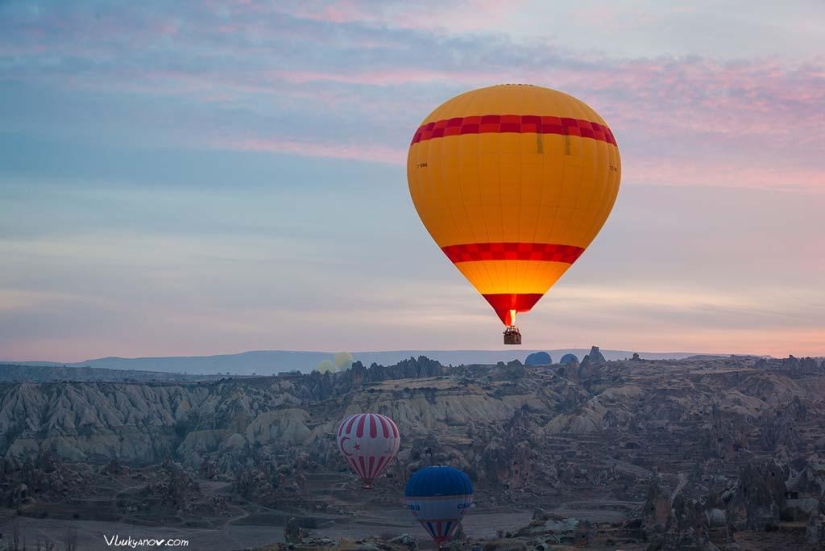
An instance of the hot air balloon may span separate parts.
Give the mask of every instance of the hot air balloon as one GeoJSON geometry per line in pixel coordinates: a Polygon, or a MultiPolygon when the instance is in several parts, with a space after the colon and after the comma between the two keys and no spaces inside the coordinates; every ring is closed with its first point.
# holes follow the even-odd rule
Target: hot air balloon
{"type": "Polygon", "coordinates": [[[315,370],[321,373],[334,372],[336,368],[335,364],[330,360],[323,360],[316,366],[315,370]]]}
{"type": "Polygon", "coordinates": [[[340,425],[337,434],[338,448],[350,466],[363,481],[365,489],[370,489],[374,480],[382,474],[398,452],[400,445],[400,436],[396,424],[389,418],[383,415],[370,413],[362,413],[347,417],[340,425]]]}
{"type": "Polygon", "coordinates": [[[498,85],[466,92],[445,102],[424,119],[412,138],[407,164],[410,195],[424,226],[447,257],[489,303],[505,325],[504,344],[521,344],[521,335],[514,322],[518,312],[529,312],[590,245],[608,218],[619,191],[621,165],[616,139],[604,120],[584,102],[558,91],[531,85],[498,85]]]}
{"type": "Polygon", "coordinates": [[[418,471],[408,480],[405,491],[406,503],[413,515],[428,532],[439,547],[448,540],[471,505],[473,497],[473,488],[468,476],[463,472],[450,466],[432,466],[418,471]]]}
{"type": "Polygon", "coordinates": [[[348,352],[339,352],[334,355],[334,360],[337,367],[339,371],[345,371],[351,368],[354,361],[354,358],[352,354],[348,352]]]}

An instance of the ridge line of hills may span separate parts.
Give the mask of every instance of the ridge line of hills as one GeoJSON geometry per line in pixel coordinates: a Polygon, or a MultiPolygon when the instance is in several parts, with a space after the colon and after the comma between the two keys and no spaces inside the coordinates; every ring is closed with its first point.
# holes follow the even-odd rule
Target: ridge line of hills
{"type": "MultiPolygon", "coordinates": [[[[202,356],[143,357],[137,358],[106,357],[76,362],[24,361],[0,361],[0,365],[33,366],[60,368],[92,368],[121,371],[212,376],[229,374],[236,375],[272,375],[289,371],[309,372],[321,361],[331,359],[334,352],[265,350],[229,354],[202,356]]],[[[591,350],[582,348],[545,350],[534,349],[510,350],[449,350],[435,351],[429,350],[366,351],[353,353],[355,360],[365,364],[392,365],[407,359],[423,356],[446,365],[492,365],[501,361],[508,362],[516,359],[523,363],[528,355],[537,352],[548,352],[556,363],[564,354],[572,353],[580,359],[591,350]]],[[[639,352],[640,358],[650,360],[677,360],[691,357],[726,358],[731,355],[684,353],[653,353],[639,352]]],[[[623,360],[631,357],[634,351],[601,350],[606,360],[623,360]]]]}
{"type": "MultiPolygon", "coordinates": [[[[96,368],[0,366],[0,375],[11,369],[28,376],[27,382],[0,383],[0,505],[0,515],[19,519],[35,530],[65,531],[66,522],[118,522],[146,526],[170,526],[197,539],[225,537],[225,527],[243,517],[239,530],[265,530],[274,535],[293,518],[321,537],[399,529],[419,540],[427,534],[397,505],[409,476],[426,465],[451,464],[464,471],[474,484],[479,513],[495,515],[499,530],[522,530],[529,517],[499,523],[502,510],[534,511],[534,520],[517,539],[488,541],[486,551],[525,551],[549,548],[518,543],[550,533],[593,549],[614,549],[617,538],[629,549],[710,549],[703,541],[728,550],[732,533],[741,549],[755,549],[750,542],[771,540],[779,549],[815,550],[825,539],[825,363],[811,358],[759,359],[748,357],[607,361],[595,347],[592,356],[564,365],[525,366],[513,360],[492,365],[445,366],[422,356],[387,366],[357,362],[346,372],[247,377],[238,376],[158,383],[86,381],[35,383],[29,370],[75,373],[96,368]],[[395,421],[403,437],[397,457],[366,501],[359,480],[341,458],[335,437],[337,424],[349,414],[368,411],[384,414],[395,421]]],[[[211,549],[256,548],[250,541],[211,549]]],[[[484,538],[478,523],[467,535],[484,538]]],[[[381,551],[409,551],[408,547],[381,547],[381,551]]],[[[279,545],[258,550],[285,550],[279,545]]]]}

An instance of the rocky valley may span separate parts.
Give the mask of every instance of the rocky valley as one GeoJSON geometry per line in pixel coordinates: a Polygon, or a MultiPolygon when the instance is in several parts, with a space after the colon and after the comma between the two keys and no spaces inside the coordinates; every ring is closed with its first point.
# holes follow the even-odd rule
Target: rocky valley
{"type": "Polygon", "coordinates": [[[11,548],[12,534],[27,534],[30,549],[42,538],[63,549],[66,530],[79,530],[79,549],[105,549],[103,538],[91,535],[102,526],[157,528],[204,539],[195,549],[242,549],[272,545],[291,546],[333,545],[388,549],[400,546],[431,546],[425,533],[402,506],[405,481],[417,468],[444,463],[464,470],[475,484],[475,503],[453,545],[494,551],[562,549],[566,546],[595,549],[809,550],[825,548],[825,362],[817,358],[770,359],[746,357],[605,361],[596,347],[578,363],[524,366],[518,360],[507,364],[447,366],[420,356],[391,366],[354,364],[348,372],[190,380],[0,382],[0,532],[0,549],[11,548]],[[345,415],[366,411],[389,415],[398,425],[403,443],[395,462],[370,492],[365,492],[339,455],[333,433],[345,415]],[[285,541],[290,521],[303,529],[302,541],[285,541]]]}

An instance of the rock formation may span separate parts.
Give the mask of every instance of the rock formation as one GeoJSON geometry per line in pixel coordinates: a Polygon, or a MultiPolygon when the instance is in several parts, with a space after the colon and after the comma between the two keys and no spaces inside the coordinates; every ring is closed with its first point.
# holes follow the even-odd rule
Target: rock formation
{"type": "MultiPolygon", "coordinates": [[[[244,501],[283,511],[345,511],[350,506],[317,491],[320,486],[332,495],[327,476],[345,489],[356,489],[359,483],[339,455],[334,434],[339,421],[351,413],[371,411],[392,416],[403,435],[397,460],[370,494],[375,503],[394,504],[409,474],[429,464],[451,464],[466,471],[477,488],[479,506],[544,506],[594,495],[624,502],[645,502],[636,525],[615,526],[617,538],[643,532],[663,545],[719,546],[742,532],[771,530],[787,521],[806,526],[809,539],[820,538],[825,461],[815,454],[825,446],[825,372],[811,362],[754,358],[696,358],[679,361],[605,361],[595,346],[585,361],[553,367],[511,364],[446,367],[425,358],[410,359],[393,366],[354,364],[347,372],[213,381],[152,383],[106,382],[0,384],[0,500],[8,506],[34,511],[35,506],[81,494],[93,480],[107,479],[113,486],[142,484],[122,507],[186,512],[189,503],[208,501],[202,488],[222,483],[244,501]]],[[[578,526],[565,536],[573,544],[593,535],[578,526]]]]}
{"type": "Polygon", "coordinates": [[[730,491],[726,499],[727,503],[727,517],[734,529],[739,530],[749,529],[762,531],[777,527],[780,522],[780,514],[785,506],[787,489],[785,484],[789,474],[788,467],[771,460],[764,463],[750,462],[742,468],[737,483],[730,491]]]}
{"type": "Polygon", "coordinates": [[[602,363],[607,361],[600,351],[598,346],[592,346],[590,353],[586,356],[588,356],[591,362],[598,362],[602,363]]]}

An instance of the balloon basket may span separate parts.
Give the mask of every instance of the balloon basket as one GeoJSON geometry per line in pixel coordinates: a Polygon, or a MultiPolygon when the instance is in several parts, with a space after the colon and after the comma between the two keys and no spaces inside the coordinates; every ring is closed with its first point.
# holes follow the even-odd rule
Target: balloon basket
{"type": "Polygon", "coordinates": [[[504,333],[504,345],[522,345],[522,338],[520,333],[517,327],[513,326],[508,326],[504,333]]]}

